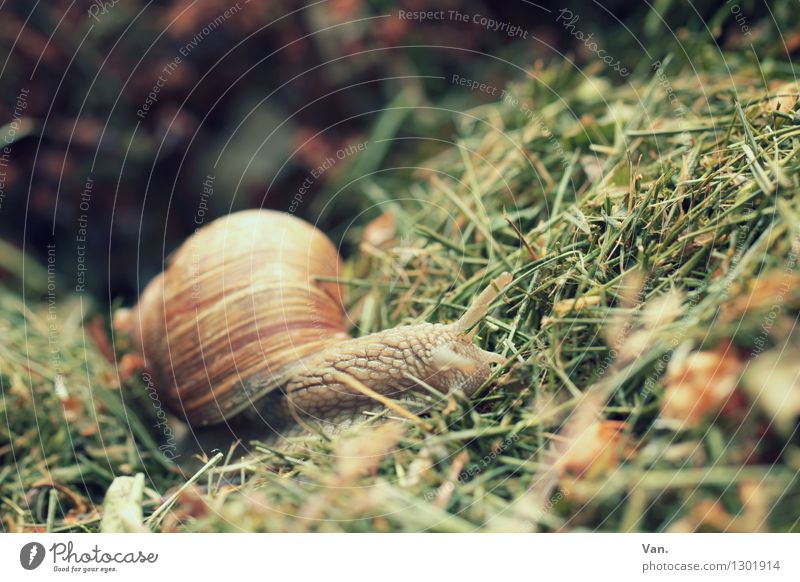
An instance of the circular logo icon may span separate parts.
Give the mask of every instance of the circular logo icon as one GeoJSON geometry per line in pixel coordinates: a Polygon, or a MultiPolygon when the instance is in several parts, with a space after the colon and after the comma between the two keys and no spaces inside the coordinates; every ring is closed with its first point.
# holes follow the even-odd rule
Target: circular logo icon
{"type": "Polygon", "coordinates": [[[40,566],[45,557],[45,549],[43,545],[37,542],[30,542],[23,546],[20,552],[20,562],[23,568],[27,570],[33,570],[40,566]]]}

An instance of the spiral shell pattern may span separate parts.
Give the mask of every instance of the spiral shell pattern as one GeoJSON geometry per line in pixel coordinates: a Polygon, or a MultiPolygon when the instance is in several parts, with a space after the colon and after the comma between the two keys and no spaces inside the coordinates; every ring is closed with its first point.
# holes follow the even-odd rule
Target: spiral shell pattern
{"type": "Polygon", "coordinates": [[[148,285],[130,319],[130,335],[158,384],[159,393],[171,408],[194,426],[223,422],[287,381],[287,369],[303,358],[323,350],[347,337],[341,285],[330,280],[339,276],[342,266],[336,248],[324,234],[311,225],[286,213],[264,210],[252,210],[230,214],[200,229],[176,251],[165,270],[148,285]]]}

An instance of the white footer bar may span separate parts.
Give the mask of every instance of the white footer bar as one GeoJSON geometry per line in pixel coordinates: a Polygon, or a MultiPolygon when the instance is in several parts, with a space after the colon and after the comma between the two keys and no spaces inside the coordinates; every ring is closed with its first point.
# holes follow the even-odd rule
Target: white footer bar
{"type": "Polygon", "coordinates": [[[174,582],[234,582],[252,580],[330,582],[410,580],[422,582],[427,580],[502,582],[551,579],[575,580],[577,576],[591,576],[590,580],[800,580],[800,535],[794,534],[589,534],[234,534],[0,534],[0,580],[65,580],[96,579],[119,581],[170,580],[174,582]]]}

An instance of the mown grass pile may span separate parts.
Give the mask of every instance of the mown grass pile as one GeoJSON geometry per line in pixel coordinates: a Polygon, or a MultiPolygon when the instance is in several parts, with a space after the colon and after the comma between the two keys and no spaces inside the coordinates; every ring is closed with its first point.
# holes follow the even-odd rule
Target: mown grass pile
{"type": "Polygon", "coordinates": [[[191,484],[160,454],[153,429],[154,411],[141,380],[120,381],[95,323],[88,326],[81,306],[59,308],[57,339],[60,363],[53,366],[46,308],[26,307],[9,292],[2,292],[0,495],[4,530],[97,529],[104,495],[114,476],[145,473],[143,513],[162,508],[147,526],[166,531],[585,531],[795,531],[800,529],[800,438],[800,336],[796,328],[800,294],[797,260],[800,249],[800,88],[789,75],[743,62],[714,74],[672,69],[667,64],[646,79],[623,86],[563,67],[542,68],[508,89],[504,100],[455,115],[456,138],[451,146],[404,178],[364,177],[354,184],[376,222],[361,221],[347,236],[362,247],[349,261],[345,283],[359,334],[406,322],[454,320],[491,278],[508,269],[515,279],[479,330],[481,344],[508,357],[495,382],[470,401],[456,395],[402,404],[423,415],[425,422],[371,422],[326,441],[315,438],[291,454],[256,445],[258,453],[242,459],[238,450],[225,451],[191,484]]]}

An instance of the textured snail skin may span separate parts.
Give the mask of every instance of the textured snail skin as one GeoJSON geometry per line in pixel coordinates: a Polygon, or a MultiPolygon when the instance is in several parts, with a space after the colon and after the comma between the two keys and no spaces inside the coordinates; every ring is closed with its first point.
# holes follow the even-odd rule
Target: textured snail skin
{"type": "Polygon", "coordinates": [[[420,381],[444,394],[458,388],[469,395],[490,376],[490,364],[505,360],[472,344],[473,329],[499,291],[511,282],[510,274],[503,274],[478,296],[463,317],[450,325],[425,323],[399,327],[358,338],[347,338],[341,286],[329,281],[338,277],[342,264],[334,245],[314,226],[282,212],[254,210],[230,214],[198,230],[176,252],[167,269],[149,284],[136,307],[126,319],[128,332],[156,382],[156,390],[171,409],[195,426],[215,425],[268,404],[274,416],[305,420],[343,420],[377,404],[355,384],[389,399],[420,387],[420,381]]]}
{"type": "Polygon", "coordinates": [[[282,390],[284,397],[279,417],[272,411],[271,420],[281,421],[289,417],[320,421],[339,422],[356,417],[360,412],[375,406],[375,401],[339,380],[343,374],[357,381],[380,395],[392,398],[401,398],[410,390],[420,389],[420,381],[445,394],[453,390],[460,390],[469,396],[488,379],[491,373],[490,363],[501,363],[503,359],[474,345],[458,325],[421,323],[416,325],[402,326],[362,337],[343,341],[318,355],[303,360],[290,371],[290,379],[282,390]]]}

